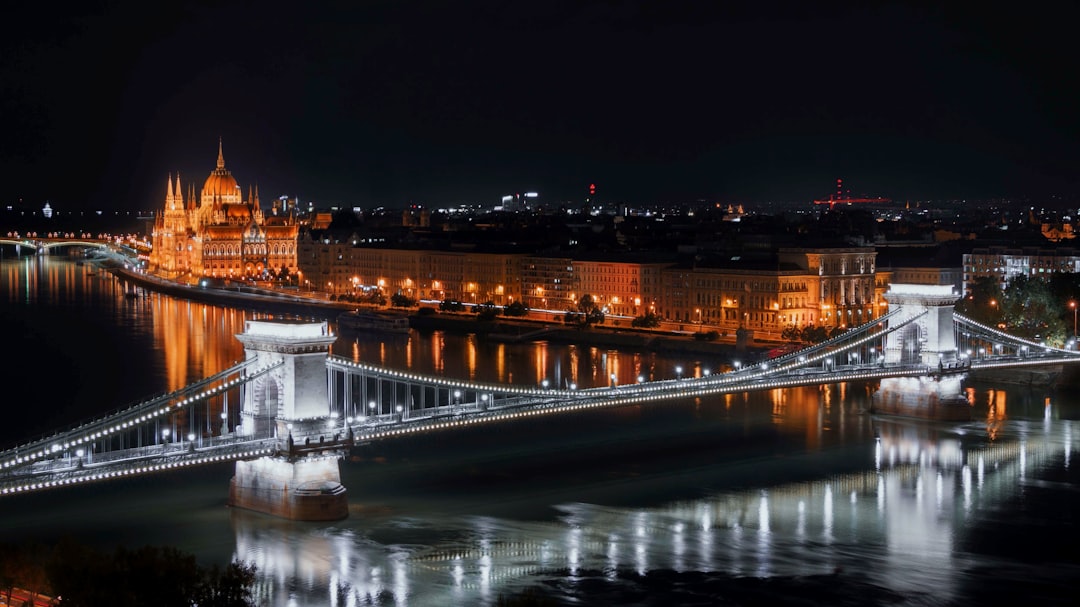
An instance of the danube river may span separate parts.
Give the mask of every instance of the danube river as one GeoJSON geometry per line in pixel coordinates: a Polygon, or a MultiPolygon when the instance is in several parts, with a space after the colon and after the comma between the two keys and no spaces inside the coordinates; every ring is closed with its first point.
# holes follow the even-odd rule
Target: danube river
{"type": "MultiPolygon", "coordinates": [[[[867,415],[872,384],[840,384],[641,405],[381,442],[360,448],[340,465],[350,501],[350,518],[336,523],[291,523],[225,507],[231,464],[0,499],[0,539],[51,542],[66,536],[103,548],[165,544],[192,553],[206,564],[243,560],[258,567],[257,596],[263,605],[491,605],[518,592],[535,592],[559,604],[696,605],[759,604],[958,605],[1014,599],[1043,605],[1072,603],[1079,579],[1080,477],[1073,456],[1080,434],[1080,394],[1064,389],[968,384],[972,422],[942,424],[867,415]]],[[[192,382],[244,357],[235,336],[255,314],[135,291],[112,276],[64,258],[17,258],[7,249],[0,263],[0,324],[4,332],[4,392],[0,441],[5,446],[192,382]]],[[[406,337],[340,336],[333,351],[360,361],[450,376],[535,385],[543,380],[602,386],[614,372],[622,384],[642,375],[660,378],[722,370],[728,362],[542,343],[505,345],[478,341],[473,336],[413,332],[406,337]]]]}

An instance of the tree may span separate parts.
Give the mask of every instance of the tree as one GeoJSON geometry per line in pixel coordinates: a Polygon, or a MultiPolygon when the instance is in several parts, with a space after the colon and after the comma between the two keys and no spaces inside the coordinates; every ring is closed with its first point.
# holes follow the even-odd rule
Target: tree
{"type": "Polygon", "coordinates": [[[215,565],[208,570],[203,571],[203,580],[196,594],[196,604],[200,607],[248,607],[253,604],[252,588],[255,582],[256,566],[233,561],[223,569],[215,565]]]}
{"type": "Polygon", "coordinates": [[[968,291],[956,305],[955,310],[961,314],[970,318],[978,323],[990,326],[996,326],[1002,321],[1001,308],[1000,304],[1003,299],[1003,293],[995,277],[984,276],[974,279],[968,291]]]}
{"type": "Polygon", "coordinates": [[[439,306],[440,311],[453,312],[460,312],[464,310],[464,304],[457,300],[443,300],[439,306]]]}
{"type": "Polygon", "coordinates": [[[813,344],[820,343],[828,339],[829,332],[826,328],[813,325],[809,325],[802,330],[801,335],[803,341],[813,344]]]}
{"type": "Polygon", "coordinates": [[[798,342],[803,340],[802,330],[794,325],[789,325],[784,328],[781,334],[782,338],[791,342],[798,342]]]}
{"type": "Polygon", "coordinates": [[[592,295],[585,294],[577,303],[577,313],[572,316],[572,322],[576,324],[581,328],[586,328],[594,324],[598,324],[602,323],[605,317],[603,310],[596,305],[592,295]]]}
{"type": "Polygon", "coordinates": [[[397,293],[392,295],[390,300],[392,306],[406,308],[416,306],[416,300],[401,293],[397,293]]]}
{"type": "Polygon", "coordinates": [[[234,561],[224,568],[200,566],[193,556],[174,548],[148,546],[132,550],[121,547],[110,553],[104,553],[66,539],[54,548],[45,568],[54,595],[63,597],[63,604],[77,607],[103,605],[122,607],[149,605],[169,607],[254,607],[253,589],[256,567],[234,561]]]}
{"type": "Polygon", "coordinates": [[[631,326],[635,327],[650,328],[655,328],[660,326],[661,322],[661,317],[651,311],[649,311],[643,315],[635,317],[631,322],[631,326]]]}
{"type": "Polygon", "coordinates": [[[525,304],[520,301],[515,301],[504,307],[504,315],[515,317],[523,317],[528,315],[529,309],[525,304]]]}
{"type": "Polygon", "coordinates": [[[1000,306],[1001,321],[1005,326],[1005,330],[1012,334],[1034,340],[1043,340],[1049,343],[1060,345],[1064,343],[1066,333],[1065,324],[1061,317],[1063,305],[1054,297],[1048,282],[1040,278],[1021,275],[1012,279],[1004,291],[1000,306]]]}
{"type": "Polygon", "coordinates": [[[498,308],[493,301],[485,301],[477,306],[476,312],[477,314],[477,320],[484,321],[491,321],[498,317],[498,308]]]}

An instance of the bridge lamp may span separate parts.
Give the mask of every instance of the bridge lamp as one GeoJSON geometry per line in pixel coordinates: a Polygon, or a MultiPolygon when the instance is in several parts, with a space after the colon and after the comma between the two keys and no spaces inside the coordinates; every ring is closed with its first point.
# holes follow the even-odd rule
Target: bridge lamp
{"type": "Polygon", "coordinates": [[[677,379],[681,379],[682,370],[682,366],[677,366],[676,365],[675,370],[677,377],[677,379]]]}
{"type": "Polygon", "coordinates": [[[741,362],[736,360],[737,361],[733,361],[733,365],[736,372],[740,371],[741,366],[741,362]]]}
{"type": "Polygon", "coordinates": [[[706,368],[702,370],[703,377],[708,377],[710,374],[710,369],[706,368]]]}
{"type": "Polygon", "coordinates": [[[76,456],[80,458],[81,458],[84,456],[85,452],[83,449],[77,449],[76,452],[76,456]]]}
{"type": "Polygon", "coordinates": [[[546,378],[542,380],[541,384],[542,388],[546,390],[547,389],[549,385],[549,382],[546,378]]]}
{"type": "Polygon", "coordinates": [[[572,390],[576,390],[577,386],[576,387],[576,383],[572,383],[569,385],[569,389],[572,390]]]}
{"type": "Polygon", "coordinates": [[[375,415],[376,406],[377,406],[375,401],[370,401],[368,404],[369,409],[372,413],[370,414],[375,415]]]}
{"type": "Polygon", "coordinates": [[[638,375],[637,379],[638,383],[642,383],[644,382],[644,378],[642,375],[638,375]]]}
{"type": "Polygon", "coordinates": [[[617,378],[616,376],[614,373],[610,374],[610,378],[612,387],[616,387],[617,385],[617,378]]]}
{"type": "Polygon", "coordinates": [[[163,429],[161,432],[162,437],[163,441],[167,441],[168,438],[170,434],[170,429],[163,429]]]}

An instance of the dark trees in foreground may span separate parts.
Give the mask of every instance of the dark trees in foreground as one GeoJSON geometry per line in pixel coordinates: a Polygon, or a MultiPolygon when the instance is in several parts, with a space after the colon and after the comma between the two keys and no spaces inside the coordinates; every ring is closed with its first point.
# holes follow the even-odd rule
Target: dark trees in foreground
{"type": "Polygon", "coordinates": [[[59,543],[50,550],[37,546],[4,546],[0,551],[0,577],[5,585],[59,598],[62,605],[80,607],[132,607],[150,605],[162,607],[254,607],[253,586],[255,580],[255,567],[237,562],[221,567],[217,566],[205,567],[198,564],[193,556],[174,548],[146,547],[131,549],[120,547],[111,552],[104,552],[67,540],[59,543]]]}

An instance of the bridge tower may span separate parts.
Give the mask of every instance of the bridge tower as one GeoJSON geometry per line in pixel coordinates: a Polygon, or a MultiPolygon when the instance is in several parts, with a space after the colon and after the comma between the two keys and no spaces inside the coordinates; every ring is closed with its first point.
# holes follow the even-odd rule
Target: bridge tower
{"type": "Polygon", "coordinates": [[[244,333],[237,335],[237,339],[244,344],[247,360],[258,359],[258,367],[265,367],[283,361],[283,365],[251,382],[244,395],[241,414],[241,423],[236,430],[240,436],[264,436],[273,434],[283,439],[293,430],[297,434],[310,434],[309,430],[327,422],[329,415],[326,363],[330,347],[337,337],[329,334],[326,322],[317,323],[288,321],[246,321],[244,333]]]}
{"type": "Polygon", "coordinates": [[[329,334],[327,322],[265,321],[246,321],[245,332],[236,336],[244,346],[247,360],[258,359],[260,369],[281,363],[270,371],[252,380],[244,394],[238,435],[246,437],[276,436],[282,446],[278,455],[261,457],[251,461],[237,461],[234,476],[230,485],[229,505],[258,511],[292,520],[337,520],[348,517],[348,507],[338,465],[343,439],[335,430],[329,411],[326,364],[330,346],[337,338],[329,334]]]}
{"type": "Polygon", "coordinates": [[[960,296],[955,293],[952,285],[893,284],[884,296],[889,303],[889,312],[900,309],[905,312],[899,316],[901,321],[915,315],[922,314],[916,321],[889,334],[886,339],[885,350],[885,364],[922,364],[933,367],[956,362],[957,349],[953,323],[954,307],[960,296]]]}

